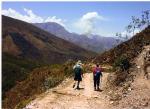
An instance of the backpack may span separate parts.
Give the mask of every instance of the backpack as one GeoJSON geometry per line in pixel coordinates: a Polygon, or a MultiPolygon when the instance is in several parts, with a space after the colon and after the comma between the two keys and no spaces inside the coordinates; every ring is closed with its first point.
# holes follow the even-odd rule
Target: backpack
{"type": "Polygon", "coordinates": [[[95,74],[93,75],[98,76],[102,76],[101,69],[96,67],[95,70],[95,74]]]}
{"type": "Polygon", "coordinates": [[[74,71],[76,76],[77,75],[81,75],[82,69],[80,66],[75,66],[74,71]]]}

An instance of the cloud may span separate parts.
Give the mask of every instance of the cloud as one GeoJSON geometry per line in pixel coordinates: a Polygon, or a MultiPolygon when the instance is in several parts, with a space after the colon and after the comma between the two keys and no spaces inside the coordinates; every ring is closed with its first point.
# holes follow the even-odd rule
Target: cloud
{"type": "Polygon", "coordinates": [[[83,34],[90,34],[96,31],[96,27],[95,27],[97,22],[101,20],[107,20],[102,16],[101,16],[96,12],[89,12],[84,15],[74,24],[76,28],[80,29],[80,32],[81,30],[83,34]]]}
{"type": "Polygon", "coordinates": [[[65,27],[65,26],[64,22],[66,21],[59,18],[55,17],[57,16],[53,16],[51,17],[47,17],[49,18],[45,19],[45,22],[55,22],[65,27]]]}
{"type": "Polygon", "coordinates": [[[32,10],[24,8],[23,11],[24,9],[25,15],[22,14],[13,9],[9,8],[9,9],[2,10],[2,14],[6,16],[7,16],[21,20],[26,22],[33,23],[38,23],[51,22],[55,22],[63,26],[65,26],[64,22],[66,21],[59,18],[55,17],[57,16],[51,16],[53,17],[50,16],[45,19],[40,16],[39,16],[34,13],[33,12],[32,10]]]}
{"type": "Polygon", "coordinates": [[[126,40],[127,40],[131,38],[142,30],[138,29],[137,27],[134,31],[134,35],[133,32],[133,31],[130,33],[125,30],[126,31],[121,32],[121,38],[119,39],[126,40]]]}
{"type": "Polygon", "coordinates": [[[97,19],[103,20],[105,19],[96,12],[90,12],[86,13],[86,14],[82,16],[81,20],[86,20],[91,21],[97,19]]]}
{"type": "MultiPolygon", "coordinates": [[[[122,36],[126,36],[127,35],[131,37],[133,36],[133,31],[130,33],[126,32],[128,31],[124,31],[120,34],[122,34],[122,36]]],[[[139,31],[141,30],[136,28],[134,31],[134,36],[135,34],[141,32],[139,31]]]]}
{"type": "MultiPolygon", "coordinates": [[[[41,17],[33,13],[32,10],[31,10],[24,8],[24,12],[25,11],[27,15],[24,15],[24,18],[26,22],[35,23],[40,23],[44,22],[44,19],[41,17]]],[[[22,16],[23,16],[23,15],[22,14],[22,16]]],[[[22,20],[23,20],[23,19],[22,18],[22,20]]]]}
{"type": "Polygon", "coordinates": [[[41,23],[45,20],[43,18],[39,16],[38,16],[32,12],[33,11],[25,8],[24,7],[24,12],[26,12],[26,15],[24,15],[20,13],[13,9],[9,8],[8,10],[2,10],[2,14],[10,17],[25,21],[31,23],[38,23],[36,22],[41,23]]]}

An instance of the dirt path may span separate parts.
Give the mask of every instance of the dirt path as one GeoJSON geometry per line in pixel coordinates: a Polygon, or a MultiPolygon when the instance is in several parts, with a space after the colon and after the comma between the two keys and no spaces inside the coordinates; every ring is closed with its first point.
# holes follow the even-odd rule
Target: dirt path
{"type": "MultiPolygon", "coordinates": [[[[149,107],[150,101],[150,78],[149,80],[145,79],[144,74],[143,67],[144,63],[143,59],[144,59],[143,54],[148,50],[146,49],[150,49],[150,46],[147,46],[139,56],[135,58],[136,67],[130,72],[136,75],[130,86],[127,90],[127,92],[122,94],[122,98],[118,103],[118,105],[112,106],[113,102],[110,99],[105,93],[106,92],[105,88],[108,75],[108,73],[103,73],[103,79],[101,85],[102,92],[94,91],[93,86],[93,77],[92,73],[88,73],[84,74],[84,76],[83,80],[80,85],[81,89],[80,90],[76,90],[72,88],[73,83],[73,79],[69,79],[61,84],[57,87],[53,88],[39,96],[33,101],[27,105],[24,109],[150,109],[150,105],[149,107]]],[[[107,68],[110,66],[103,66],[107,68]]]]}
{"type": "MultiPolygon", "coordinates": [[[[44,93],[25,107],[24,109],[150,109],[150,105],[149,107],[150,101],[150,78],[149,80],[145,79],[144,74],[143,68],[144,63],[143,59],[144,59],[143,54],[147,51],[148,47],[150,50],[150,46],[147,46],[139,56],[135,58],[136,68],[132,69],[131,73],[136,74],[134,80],[130,85],[130,86],[127,90],[127,92],[122,94],[122,98],[119,102],[118,100],[118,105],[113,106],[113,101],[110,100],[110,97],[105,94],[106,90],[105,89],[108,73],[103,73],[103,79],[101,85],[102,92],[94,91],[93,88],[93,77],[92,73],[88,73],[84,74],[84,76],[83,80],[80,85],[81,89],[82,90],[76,90],[72,88],[73,83],[73,79],[69,79],[61,84],[57,87],[51,89],[45,93],[44,93]]],[[[110,66],[103,66],[106,67],[107,68],[110,66]]],[[[122,88],[123,87],[119,88],[122,89],[122,88]]]]}
{"type": "Polygon", "coordinates": [[[80,90],[72,89],[73,81],[72,79],[68,80],[64,83],[63,83],[57,87],[53,89],[52,89],[47,92],[43,94],[39,97],[26,106],[24,109],[105,109],[109,108],[107,104],[108,99],[106,95],[105,94],[105,85],[107,78],[108,74],[104,72],[103,81],[101,85],[102,87],[100,88],[104,91],[100,92],[96,91],[93,90],[93,77],[92,73],[88,73],[84,74],[84,77],[80,87],[82,88],[80,90]]]}

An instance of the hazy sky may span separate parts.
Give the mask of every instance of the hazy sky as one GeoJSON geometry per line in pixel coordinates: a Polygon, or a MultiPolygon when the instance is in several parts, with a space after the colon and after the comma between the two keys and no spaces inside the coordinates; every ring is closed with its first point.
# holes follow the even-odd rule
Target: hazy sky
{"type": "Polygon", "coordinates": [[[131,16],[135,16],[140,17],[142,13],[142,11],[146,10],[150,10],[150,2],[3,2],[2,5],[2,14],[9,16],[32,23],[43,22],[56,22],[60,24],[65,27],[68,31],[72,32],[81,33],[91,33],[98,34],[104,36],[111,36],[115,35],[116,32],[123,32],[126,25],[128,25],[131,19],[131,16]]]}

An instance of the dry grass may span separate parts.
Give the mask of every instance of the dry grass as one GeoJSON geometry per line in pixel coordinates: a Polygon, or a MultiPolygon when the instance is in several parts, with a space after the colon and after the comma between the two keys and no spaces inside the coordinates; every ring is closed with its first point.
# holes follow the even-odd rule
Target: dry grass
{"type": "Polygon", "coordinates": [[[31,73],[27,79],[21,82],[18,82],[16,86],[9,91],[7,92],[6,97],[3,102],[3,108],[7,108],[11,109],[15,108],[18,109],[25,105],[30,99],[34,98],[34,96],[43,92],[50,88],[51,88],[57,85],[63,81],[64,79],[65,78],[72,75],[73,73],[72,67],[74,63],[71,62],[63,65],[54,65],[38,68],[34,69],[31,73]]]}

